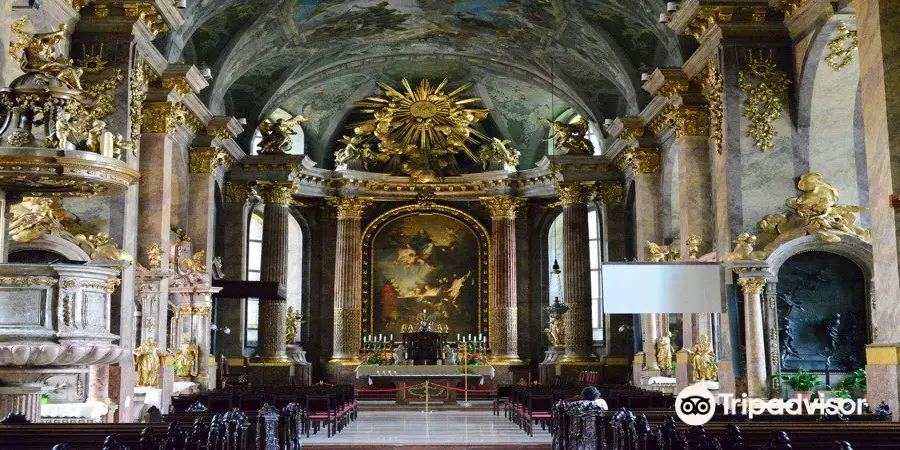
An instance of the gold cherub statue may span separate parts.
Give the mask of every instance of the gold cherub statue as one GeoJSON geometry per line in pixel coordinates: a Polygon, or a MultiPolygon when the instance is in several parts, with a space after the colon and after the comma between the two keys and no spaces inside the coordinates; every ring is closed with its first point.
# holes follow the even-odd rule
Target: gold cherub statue
{"type": "Polygon", "coordinates": [[[692,348],[689,353],[693,367],[694,381],[709,380],[713,381],[717,379],[717,366],[715,353],[712,347],[710,339],[706,333],[699,337],[699,341],[692,348]]]}
{"type": "Polygon", "coordinates": [[[187,270],[198,273],[203,273],[207,271],[206,259],[205,250],[201,250],[193,254],[191,258],[182,260],[181,263],[182,267],[187,270]]]}
{"type": "Polygon", "coordinates": [[[81,79],[84,70],[74,66],[73,60],[63,57],[57,50],[57,46],[63,38],[66,30],[66,25],[61,23],[57,31],[46,33],[38,33],[30,35],[24,31],[24,27],[27,22],[27,17],[23,16],[12,23],[11,29],[19,41],[10,44],[9,53],[12,59],[19,63],[21,70],[27,74],[32,73],[40,73],[57,79],[69,88],[75,90],[82,90],[81,79]]]}
{"type": "Polygon", "coordinates": [[[191,342],[188,337],[183,337],[180,348],[172,353],[175,355],[175,375],[182,377],[192,377],[197,375],[197,361],[199,352],[197,346],[191,342]]]}
{"type": "Polygon", "coordinates": [[[153,338],[148,338],[146,341],[133,351],[135,365],[138,377],[137,386],[144,386],[157,387],[159,384],[159,377],[162,354],[153,338]]]}
{"type": "Polygon", "coordinates": [[[295,135],[294,127],[308,120],[304,116],[298,115],[290,119],[278,119],[273,122],[266,120],[259,124],[259,128],[262,138],[259,144],[259,149],[258,154],[262,155],[273,154],[283,154],[290,150],[291,147],[290,136],[295,135]]]}
{"type": "Polygon", "coordinates": [[[591,155],[594,153],[593,146],[588,138],[586,137],[589,130],[589,125],[584,119],[580,117],[573,122],[568,124],[563,122],[545,119],[545,121],[550,127],[553,132],[553,138],[556,148],[567,154],[576,154],[591,155]]]}
{"type": "Polygon", "coordinates": [[[548,327],[544,329],[544,333],[547,335],[551,345],[555,347],[565,346],[565,332],[564,319],[561,317],[549,319],[548,327]]]}
{"type": "Polygon", "coordinates": [[[298,324],[302,322],[303,319],[302,314],[289,305],[286,316],[286,331],[285,335],[287,344],[293,344],[298,334],[298,324]]]}
{"type": "Polygon", "coordinates": [[[671,341],[672,333],[667,331],[664,335],[658,338],[656,346],[657,352],[656,357],[659,368],[663,371],[671,371],[673,367],[673,357],[674,353],[671,341]]]}

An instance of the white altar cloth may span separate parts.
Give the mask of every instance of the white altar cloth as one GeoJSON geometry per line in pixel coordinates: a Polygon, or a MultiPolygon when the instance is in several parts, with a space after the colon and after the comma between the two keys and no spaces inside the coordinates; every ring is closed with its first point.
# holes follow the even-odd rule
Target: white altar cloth
{"type": "Polygon", "coordinates": [[[467,366],[456,365],[361,365],[357,367],[356,372],[357,378],[368,377],[368,384],[373,384],[372,377],[397,378],[436,378],[459,377],[467,376],[479,378],[479,384],[483,384],[485,377],[493,378],[495,374],[495,370],[492,366],[479,364],[467,366]],[[466,368],[468,369],[468,374],[463,373],[466,368]]]}
{"type": "Polygon", "coordinates": [[[55,403],[41,404],[40,409],[40,413],[41,417],[56,418],[88,418],[95,422],[100,422],[103,417],[109,413],[109,404],[97,401],[90,401],[82,403],[55,403]]]}

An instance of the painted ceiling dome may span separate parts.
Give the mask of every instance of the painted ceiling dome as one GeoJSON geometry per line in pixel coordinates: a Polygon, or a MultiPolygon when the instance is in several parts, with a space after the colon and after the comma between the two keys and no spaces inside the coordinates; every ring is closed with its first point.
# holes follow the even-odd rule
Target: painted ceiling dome
{"type": "MultiPolygon", "coordinates": [[[[598,124],[608,117],[638,113],[644,100],[640,87],[640,73],[656,66],[677,66],[682,63],[679,41],[669,29],[656,21],[667,5],[659,0],[254,0],[196,0],[184,11],[187,25],[161,39],[158,44],[169,60],[211,66],[215,78],[204,94],[212,112],[247,118],[249,131],[276,110],[308,118],[302,125],[306,153],[324,167],[333,166],[340,138],[353,121],[353,102],[380,92],[379,82],[399,89],[404,78],[417,85],[421,80],[449,80],[449,90],[471,82],[470,94],[480,97],[490,116],[482,124],[487,135],[508,140],[522,153],[520,168],[531,167],[546,151],[547,128],[543,118],[555,118],[570,111],[598,124]]],[[[242,142],[249,149],[252,131],[242,135],[242,142]]]]}

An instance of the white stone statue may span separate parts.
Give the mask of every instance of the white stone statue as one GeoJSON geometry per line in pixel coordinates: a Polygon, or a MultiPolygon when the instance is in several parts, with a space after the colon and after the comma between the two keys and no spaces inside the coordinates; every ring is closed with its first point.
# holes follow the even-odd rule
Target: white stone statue
{"type": "Polygon", "coordinates": [[[393,353],[393,365],[400,365],[406,363],[406,359],[405,355],[406,351],[406,347],[402,344],[401,344],[394,348],[393,353]]]}
{"type": "Polygon", "coordinates": [[[457,352],[448,344],[444,344],[444,365],[459,365],[459,360],[457,352]]]}

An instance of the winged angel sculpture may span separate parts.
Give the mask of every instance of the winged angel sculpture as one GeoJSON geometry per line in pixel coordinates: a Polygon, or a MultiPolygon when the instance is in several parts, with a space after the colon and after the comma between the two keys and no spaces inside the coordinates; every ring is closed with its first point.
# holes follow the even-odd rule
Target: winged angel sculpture
{"type": "Polygon", "coordinates": [[[285,154],[291,149],[291,136],[296,134],[293,128],[309,119],[301,115],[298,115],[290,119],[278,119],[274,121],[265,120],[258,126],[263,139],[259,143],[259,155],[278,154],[285,154]]]}

